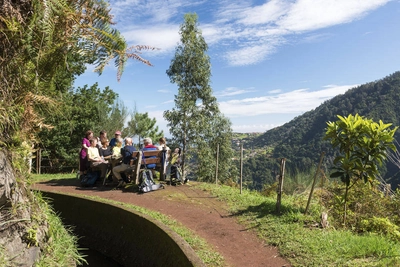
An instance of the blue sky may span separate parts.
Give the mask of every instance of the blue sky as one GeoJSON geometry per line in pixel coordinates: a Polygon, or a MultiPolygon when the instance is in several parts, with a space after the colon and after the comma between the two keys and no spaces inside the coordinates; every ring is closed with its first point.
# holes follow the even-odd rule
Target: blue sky
{"type": "Polygon", "coordinates": [[[180,38],[178,31],[185,13],[196,11],[200,28],[209,47],[208,54],[211,58],[212,70],[211,85],[221,110],[231,121],[234,132],[262,132],[286,123],[295,117],[315,108],[325,101],[358,85],[382,78],[400,69],[400,0],[272,0],[268,1],[226,0],[215,1],[197,0],[111,0],[110,5],[116,26],[130,45],[147,45],[160,48],[157,52],[145,52],[140,55],[151,61],[154,66],[150,67],[130,60],[119,83],[116,78],[116,69],[112,66],[107,67],[101,77],[93,72],[93,67],[89,66],[87,71],[75,80],[75,87],[98,82],[101,88],[108,86],[116,92],[127,107],[132,109],[136,106],[138,112],[148,112],[150,116],[156,118],[159,126],[169,137],[169,133],[162,115],[164,111],[172,108],[174,96],[177,92],[177,86],[171,83],[166,73],[180,38]]]}

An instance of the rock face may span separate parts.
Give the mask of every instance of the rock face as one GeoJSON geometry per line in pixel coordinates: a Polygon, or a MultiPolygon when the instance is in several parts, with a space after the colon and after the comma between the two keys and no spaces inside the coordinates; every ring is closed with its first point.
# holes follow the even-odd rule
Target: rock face
{"type": "Polygon", "coordinates": [[[26,189],[23,182],[17,182],[16,175],[12,166],[10,153],[4,149],[0,149],[0,255],[4,255],[4,259],[0,259],[0,266],[2,261],[8,265],[5,266],[33,266],[35,262],[40,256],[40,249],[39,244],[43,243],[47,229],[43,229],[43,226],[39,226],[38,222],[32,219],[32,210],[38,210],[32,201],[31,192],[26,189]]]}

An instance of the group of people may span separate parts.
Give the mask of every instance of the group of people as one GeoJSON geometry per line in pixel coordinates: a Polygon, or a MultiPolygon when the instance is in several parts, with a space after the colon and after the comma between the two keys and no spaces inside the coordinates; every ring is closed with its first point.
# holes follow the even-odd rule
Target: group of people
{"type": "MultiPolygon", "coordinates": [[[[100,171],[100,180],[106,179],[106,175],[110,169],[111,173],[108,178],[109,182],[113,182],[117,184],[117,187],[124,187],[130,180],[122,174],[131,166],[131,161],[134,160],[133,153],[138,150],[133,145],[132,138],[128,137],[122,140],[121,131],[115,131],[115,137],[110,140],[108,140],[106,131],[101,131],[99,137],[95,137],[92,131],[88,130],[82,140],[82,147],[80,151],[80,175],[84,175],[89,169],[93,171],[100,171]]],[[[169,162],[173,167],[170,169],[176,168],[180,163],[181,148],[176,148],[172,154],[170,153],[170,149],[166,144],[166,139],[163,137],[159,139],[159,145],[157,146],[153,145],[151,138],[144,138],[142,151],[160,150],[167,149],[167,155],[166,166],[169,162]]],[[[149,164],[145,166],[150,169],[155,168],[155,164],[149,164]]]]}

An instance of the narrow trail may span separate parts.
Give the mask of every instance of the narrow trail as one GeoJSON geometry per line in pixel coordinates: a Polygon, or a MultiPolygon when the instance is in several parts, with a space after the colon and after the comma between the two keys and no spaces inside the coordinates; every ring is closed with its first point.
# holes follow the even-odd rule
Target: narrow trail
{"type": "Polygon", "coordinates": [[[133,192],[129,188],[124,190],[114,190],[109,187],[102,186],[88,189],[79,187],[77,179],[63,179],[34,184],[33,188],[41,190],[78,194],[89,196],[97,196],[107,199],[132,204],[165,214],[178,221],[193,231],[208,242],[217,251],[223,256],[227,266],[236,267],[248,266],[255,267],[259,267],[263,266],[274,267],[291,266],[289,262],[280,256],[276,248],[268,245],[258,238],[254,232],[237,223],[236,219],[229,214],[227,207],[220,201],[206,192],[189,185],[177,186],[166,186],[166,189],[156,191],[144,194],[138,194],[133,192]]]}

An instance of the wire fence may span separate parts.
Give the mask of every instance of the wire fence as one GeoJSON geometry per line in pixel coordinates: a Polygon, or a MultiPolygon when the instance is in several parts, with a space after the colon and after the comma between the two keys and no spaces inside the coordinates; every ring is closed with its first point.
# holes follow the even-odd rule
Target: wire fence
{"type": "Polygon", "coordinates": [[[75,162],[71,162],[71,160],[67,159],[62,159],[46,157],[42,157],[41,149],[36,152],[36,157],[32,158],[30,166],[31,166],[31,173],[41,174],[44,173],[74,173],[78,171],[79,170],[79,166],[78,157],[75,162]]]}

